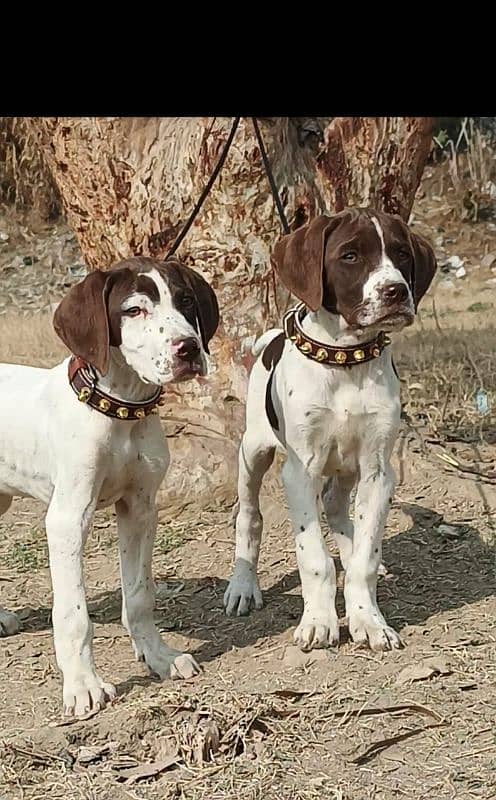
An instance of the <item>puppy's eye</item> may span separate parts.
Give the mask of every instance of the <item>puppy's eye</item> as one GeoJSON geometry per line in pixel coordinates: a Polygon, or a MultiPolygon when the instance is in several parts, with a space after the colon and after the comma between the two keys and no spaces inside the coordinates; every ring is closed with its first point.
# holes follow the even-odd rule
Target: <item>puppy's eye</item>
{"type": "Polygon", "coordinates": [[[398,252],[399,258],[403,261],[407,261],[410,257],[410,253],[408,250],[404,249],[400,249],[398,252]]]}
{"type": "Polygon", "coordinates": [[[142,313],[142,309],[139,307],[132,307],[128,309],[125,309],[123,313],[127,316],[132,317],[136,317],[140,315],[142,313]]]}
{"type": "Polygon", "coordinates": [[[342,259],[347,262],[352,263],[356,262],[358,257],[356,252],[354,251],[348,251],[342,255],[342,259]]]}
{"type": "Polygon", "coordinates": [[[180,300],[180,307],[186,310],[193,308],[195,304],[195,302],[194,298],[190,295],[183,295],[180,300]]]}

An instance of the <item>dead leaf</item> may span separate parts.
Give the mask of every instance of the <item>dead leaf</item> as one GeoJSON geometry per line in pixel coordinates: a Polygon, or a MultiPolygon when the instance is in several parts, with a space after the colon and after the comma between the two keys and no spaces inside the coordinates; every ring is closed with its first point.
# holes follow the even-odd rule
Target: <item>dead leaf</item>
{"type": "Polygon", "coordinates": [[[215,720],[211,718],[204,718],[199,721],[195,735],[195,742],[194,749],[196,762],[200,765],[204,762],[213,760],[213,756],[218,752],[220,744],[220,732],[217,724],[215,720]]]}
{"type": "Polygon", "coordinates": [[[125,778],[126,784],[131,784],[141,779],[156,776],[173,766],[178,766],[181,760],[178,755],[174,755],[163,760],[145,764],[141,764],[133,768],[121,770],[118,774],[118,778],[125,778]]]}
{"type": "Polygon", "coordinates": [[[108,742],[100,746],[81,746],[78,751],[77,758],[78,763],[85,765],[97,760],[109,752],[113,743],[108,742]]]}
{"type": "Polygon", "coordinates": [[[410,665],[404,668],[399,674],[396,682],[399,684],[405,684],[417,681],[429,679],[437,675],[449,675],[452,671],[446,661],[441,658],[431,658],[415,664],[410,665]]]}
{"type": "Polygon", "coordinates": [[[351,763],[359,765],[365,764],[373,758],[373,757],[394,744],[404,741],[414,736],[435,728],[441,727],[446,723],[437,723],[433,724],[411,730],[404,733],[389,737],[372,743],[362,754],[351,760],[351,763]]]}
{"type": "Polygon", "coordinates": [[[272,695],[285,699],[300,699],[303,697],[307,696],[311,693],[307,691],[299,691],[287,688],[289,689],[282,689],[271,692],[272,695]]]}

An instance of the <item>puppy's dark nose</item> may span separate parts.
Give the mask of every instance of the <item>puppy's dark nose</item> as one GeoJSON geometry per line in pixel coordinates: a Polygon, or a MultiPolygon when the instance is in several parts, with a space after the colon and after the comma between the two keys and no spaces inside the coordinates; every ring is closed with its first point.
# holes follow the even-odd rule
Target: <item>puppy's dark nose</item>
{"type": "Polygon", "coordinates": [[[386,305],[391,305],[406,301],[408,297],[408,288],[406,284],[401,282],[392,283],[385,286],[380,289],[381,298],[386,305]]]}
{"type": "Polygon", "coordinates": [[[194,360],[200,354],[200,349],[198,341],[193,337],[190,337],[182,339],[177,339],[172,342],[172,349],[175,356],[181,360],[188,361],[194,360]]]}

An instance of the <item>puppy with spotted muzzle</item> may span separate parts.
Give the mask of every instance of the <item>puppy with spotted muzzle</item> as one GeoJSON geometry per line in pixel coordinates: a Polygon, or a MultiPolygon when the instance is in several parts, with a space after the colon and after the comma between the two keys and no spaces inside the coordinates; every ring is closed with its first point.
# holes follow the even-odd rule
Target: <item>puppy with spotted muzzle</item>
{"type": "MultiPolygon", "coordinates": [[[[51,370],[12,365],[0,365],[0,514],[7,510],[14,496],[30,496],[47,503],[46,525],[53,590],[53,628],[57,662],[63,674],[63,700],[66,714],[78,716],[98,709],[115,696],[115,688],[97,674],[92,651],[92,625],[88,615],[83,578],[82,554],[95,510],[115,505],[119,540],[122,593],[122,620],[130,635],[136,656],[158,677],[189,678],[199,671],[193,656],[173,650],[163,642],[153,621],[154,589],[151,564],[157,520],[155,497],[169,464],[169,451],[156,410],[164,386],[207,374],[208,345],[218,326],[219,312],[214,291],[198,273],[175,260],[165,262],[139,257],[123,261],[108,272],[94,271],[71,290],[56,309],[54,328],[73,356],[51,370]]],[[[15,615],[0,608],[0,636],[18,632],[19,624],[15,615]]]]}
{"type": "Polygon", "coordinates": [[[335,607],[336,573],[321,532],[319,506],[320,498],[338,545],[345,576],[344,595],[351,639],[380,651],[401,646],[400,636],[388,625],[377,604],[376,587],[381,561],[382,536],[395,481],[390,459],[400,422],[399,382],[393,365],[387,332],[396,332],[412,323],[419,302],[432,280],[437,266],[432,248],[399,218],[369,209],[348,209],[332,217],[323,216],[282,239],[275,248],[273,262],[280,280],[303,304],[286,315],[284,329],[265,332],[253,349],[257,357],[250,377],[246,415],[246,429],[239,452],[239,511],[236,522],[236,551],[234,571],[223,600],[228,614],[246,614],[263,603],[256,572],[263,528],[258,499],[262,480],[278,449],[287,454],[282,476],[294,531],[303,598],[303,615],[295,633],[295,642],[304,650],[335,645],[339,642],[339,625],[335,607]],[[353,522],[349,517],[350,492],[357,487],[353,522]]]}

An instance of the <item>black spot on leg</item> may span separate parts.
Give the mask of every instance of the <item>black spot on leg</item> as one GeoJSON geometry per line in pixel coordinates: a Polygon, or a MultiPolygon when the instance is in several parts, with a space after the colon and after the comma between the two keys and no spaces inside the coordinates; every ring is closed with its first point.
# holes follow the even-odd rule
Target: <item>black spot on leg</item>
{"type": "Polygon", "coordinates": [[[305,531],[305,527],[302,525],[300,525],[300,532],[304,532],[305,531]]]}
{"type": "Polygon", "coordinates": [[[159,328],[159,333],[162,334],[164,333],[164,328],[162,327],[159,328]]]}
{"type": "Polygon", "coordinates": [[[374,552],[377,553],[378,553],[378,548],[375,548],[374,552]]]}
{"type": "Polygon", "coordinates": [[[304,548],[303,544],[301,544],[300,542],[299,546],[300,550],[302,550],[303,552],[304,548]]]}
{"type": "Polygon", "coordinates": [[[363,520],[363,515],[361,514],[359,514],[359,520],[363,520]]]}
{"type": "Polygon", "coordinates": [[[293,391],[291,388],[288,393],[288,396],[291,397],[293,393],[293,391]]]}
{"type": "Polygon", "coordinates": [[[359,605],[359,609],[362,610],[363,610],[363,606],[359,605]]]}
{"type": "Polygon", "coordinates": [[[310,411],[306,411],[305,413],[305,417],[308,417],[309,416],[311,412],[310,411]]]}
{"type": "Polygon", "coordinates": [[[319,576],[319,572],[317,571],[315,571],[314,574],[315,577],[318,577],[319,576]]]}

